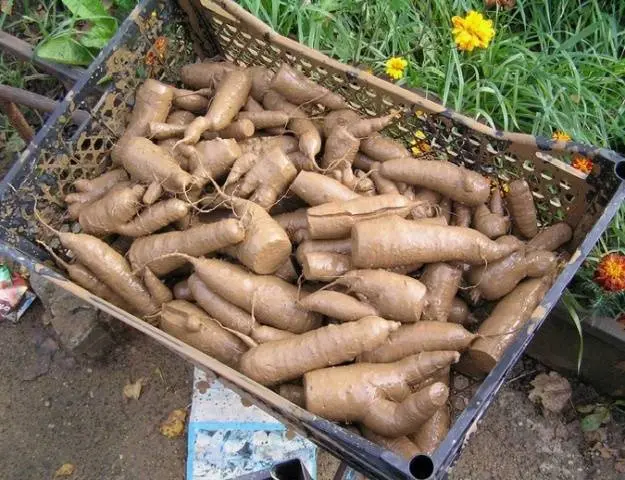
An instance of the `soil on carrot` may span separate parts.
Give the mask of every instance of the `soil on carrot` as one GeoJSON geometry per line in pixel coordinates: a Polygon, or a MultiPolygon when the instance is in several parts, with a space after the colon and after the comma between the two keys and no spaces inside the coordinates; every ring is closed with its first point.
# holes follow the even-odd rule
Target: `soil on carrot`
{"type": "MultiPolygon", "coordinates": [[[[53,330],[45,324],[46,315],[38,303],[25,316],[19,324],[0,323],[0,454],[3,460],[0,472],[2,478],[29,480],[52,478],[56,469],[69,462],[76,467],[73,477],[83,480],[147,478],[164,479],[185,479],[186,435],[170,440],[159,433],[159,426],[173,409],[188,407],[191,398],[192,366],[144,336],[134,332],[125,332],[105,360],[96,361],[71,357],[62,350],[53,330]],[[144,384],[139,400],[126,400],[123,394],[124,386],[141,378],[144,384]]],[[[590,434],[583,434],[573,408],[560,415],[544,415],[541,409],[528,400],[529,381],[544,368],[529,359],[517,366],[510,378],[519,377],[503,387],[451,473],[451,479],[498,479],[533,478],[541,480],[562,479],[622,479],[617,460],[624,455],[622,426],[613,422],[590,434]]],[[[332,479],[340,462],[325,451],[319,454],[318,479],[332,479]]],[[[592,389],[573,383],[573,404],[598,402],[599,398],[592,389]]]]}

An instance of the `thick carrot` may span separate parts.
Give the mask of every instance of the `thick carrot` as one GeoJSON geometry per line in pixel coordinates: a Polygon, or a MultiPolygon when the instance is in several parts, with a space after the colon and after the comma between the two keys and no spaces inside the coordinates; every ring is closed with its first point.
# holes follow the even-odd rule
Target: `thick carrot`
{"type": "Polygon", "coordinates": [[[397,216],[387,216],[357,223],[352,228],[352,261],[355,266],[367,268],[386,268],[415,263],[425,263],[459,261],[475,265],[494,262],[521,248],[522,242],[514,241],[507,237],[502,237],[495,242],[475,230],[461,227],[430,225],[403,219],[397,216]]]}
{"type": "Polygon", "coordinates": [[[365,118],[359,119],[358,121],[351,123],[348,127],[349,132],[355,137],[360,138],[364,138],[389,126],[398,116],[396,112],[394,112],[387,115],[379,117],[365,118]]]}
{"type": "Polygon", "coordinates": [[[225,330],[213,319],[208,316],[203,310],[184,300],[173,300],[162,307],[160,327],[167,333],[179,339],[197,349],[232,367],[238,366],[241,355],[247,350],[246,345],[235,335],[225,330]]]}
{"type": "Polygon", "coordinates": [[[255,66],[248,69],[250,75],[252,79],[252,87],[249,95],[254,99],[261,102],[265,94],[270,88],[271,82],[274,76],[274,72],[262,66],[255,66]]]}
{"type": "Polygon", "coordinates": [[[323,169],[330,170],[342,170],[347,168],[351,169],[352,164],[359,148],[360,140],[349,131],[349,127],[338,126],[334,129],[326,141],[323,158],[320,164],[323,169]]]}
{"type": "Polygon", "coordinates": [[[307,225],[307,208],[301,208],[291,212],[274,215],[273,218],[286,232],[291,242],[298,244],[302,242],[308,238],[307,225]]]}
{"type": "Polygon", "coordinates": [[[330,325],[278,341],[266,343],[250,349],[241,359],[240,370],[247,376],[264,385],[274,385],[297,378],[310,371],[351,361],[364,351],[376,348],[386,340],[391,332],[399,327],[398,322],[391,322],[375,316],[370,316],[359,320],[338,325],[330,325]]]}
{"type": "Polygon", "coordinates": [[[243,140],[251,137],[254,135],[256,128],[253,122],[247,119],[239,119],[232,122],[224,128],[216,132],[208,131],[203,133],[202,138],[210,140],[217,138],[243,140]]]}
{"type": "Polygon", "coordinates": [[[185,264],[184,259],[172,257],[166,258],[160,258],[172,253],[182,253],[195,256],[204,255],[222,248],[242,241],[247,233],[239,220],[229,219],[213,223],[197,225],[185,231],[175,231],[138,238],[133,242],[128,253],[129,260],[135,270],[141,270],[147,265],[158,277],[170,272],[185,264]]]}
{"type": "Polygon", "coordinates": [[[277,277],[289,283],[295,283],[298,279],[299,275],[294,266],[292,259],[288,258],[273,274],[277,277]]]}
{"type": "Polygon", "coordinates": [[[128,180],[128,175],[124,169],[113,169],[91,180],[83,179],[76,180],[73,185],[77,192],[66,195],[64,201],[69,204],[68,210],[70,214],[70,218],[74,220],[78,218],[81,210],[88,204],[101,198],[112,188],[119,183],[124,182],[128,180]]]}
{"type": "Polygon", "coordinates": [[[391,438],[385,437],[377,434],[368,429],[363,428],[363,436],[378,445],[393,452],[407,460],[411,460],[415,456],[423,452],[421,449],[406,436],[391,438]]]}
{"type": "Polygon", "coordinates": [[[196,144],[203,132],[207,130],[216,131],[224,129],[234,118],[245,104],[252,86],[252,79],[249,73],[245,70],[234,70],[225,74],[223,79],[219,85],[209,107],[208,111],[205,116],[196,118],[192,123],[187,126],[184,138],[179,142],[186,144],[196,144]]]}
{"type": "Polygon", "coordinates": [[[131,221],[122,225],[118,225],[115,230],[119,234],[131,237],[139,237],[151,234],[172,223],[185,217],[189,212],[190,207],[188,203],[178,199],[173,198],[161,201],[147,208],[138,215],[131,221]]]}
{"type": "Polygon", "coordinates": [[[348,103],[339,95],[311,80],[298,71],[283,63],[271,82],[271,88],[281,94],[288,100],[296,105],[300,105],[306,103],[316,103],[321,104],[333,110],[349,108],[348,103]]]}
{"type": "Polygon", "coordinates": [[[296,334],[287,331],[264,325],[259,325],[252,330],[251,334],[251,338],[256,342],[260,344],[281,340],[295,336],[296,334]]]}
{"type": "Polygon", "coordinates": [[[241,112],[238,116],[239,119],[245,119],[251,121],[257,130],[275,127],[285,127],[289,120],[289,114],[283,111],[274,111],[264,110],[259,112],[241,112]]]}
{"type": "Polygon", "coordinates": [[[162,283],[147,266],[143,273],[143,281],[148,291],[157,305],[162,305],[173,300],[173,295],[169,288],[162,283]]]}
{"type": "Polygon", "coordinates": [[[446,322],[454,299],[459,288],[463,272],[458,266],[446,263],[431,263],[426,266],[423,274],[420,279],[427,289],[426,304],[423,311],[423,320],[428,320],[442,322],[446,322]]]}
{"type": "Polygon", "coordinates": [[[327,290],[320,290],[309,295],[303,298],[298,302],[300,306],[309,311],[316,312],[343,322],[348,322],[355,321],[368,316],[377,315],[377,310],[372,306],[360,301],[355,298],[343,293],[327,290]]]}
{"type": "Polygon", "coordinates": [[[193,182],[193,178],[188,173],[181,169],[178,163],[167,151],[143,137],[131,137],[122,143],[115,146],[112,151],[117,150],[117,156],[119,161],[130,175],[133,180],[148,185],[155,181],[161,183],[166,191],[177,193],[185,191],[193,182]]]}
{"type": "Polygon", "coordinates": [[[473,323],[470,319],[470,311],[468,306],[465,301],[458,297],[454,297],[447,321],[452,323],[456,323],[462,325],[466,327],[471,325],[473,323]]]}
{"type": "Polygon", "coordinates": [[[411,324],[403,325],[389,336],[387,342],[375,349],[370,350],[364,353],[359,357],[359,361],[371,363],[390,363],[421,352],[442,351],[464,351],[477,337],[458,324],[433,321],[422,321],[411,324]]]}
{"type": "Polygon", "coordinates": [[[182,67],[180,71],[180,77],[183,83],[189,87],[195,89],[212,88],[220,84],[225,74],[239,68],[235,65],[228,62],[206,62],[202,63],[189,64],[182,67]]]}
{"type": "Polygon", "coordinates": [[[392,181],[382,176],[378,171],[380,163],[378,162],[373,162],[370,167],[369,171],[372,179],[374,183],[378,194],[400,194],[399,190],[396,184],[392,181]]]}
{"type": "Polygon", "coordinates": [[[95,237],[85,234],[77,234],[61,232],[58,235],[62,245],[72,251],[79,262],[92,272],[101,281],[128,303],[136,311],[142,315],[152,315],[157,312],[159,308],[141,282],[133,275],[125,258],[108,245],[95,237]]]}
{"type": "Polygon", "coordinates": [[[559,222],[546,228],[541,231],[527,243],[527,248],[539,250],[554,251],[567,242],[572,238],[573,232],[572,228],[567,224],[563,222],[559,222]]]}
{"type": "Polygon", "coordinates": [[[351,240],[347,237],[346,239],[328,240],[305,240],[299,245],[296,251],[296,258],[301,265],[303,259],[306,254],[312,252],[324,252],[348,255],[351,255],[351,240]]]}
{"type": "MultiPolygon", "coordinates": [[[[204,95],[195,91],[183,89],[174,88],[173,91],[174,92],[173,105],[176,108],[181,109],[200,114],[205,114],[209,104],[208,98],[204,95]]],[[[210,93],[210,89],[205,89],[203,93],[210,93]]]]}
{"type": "Polygon", "coordinates": [[[278,392],[282,397],[295,404],[303,408],[305,403],[304,395],[304,391],[302,386],[293,384],[284,384],[279,386],[278,392]]]}
{"type": "Polygon", "coordinates": [[[342,254],[323,252],[311,252],[304,254],[301,262],[304,278],[310,281],[322,281],[329,282],[346,273],[351,269],[351,261],[350,256],[342,254]]]}
{"type": "Polygon", "coordinates": [[[459,202],[453,202],[453,213],[451,221],[451,225],[454,226],[464,227],[466,228],[470,227],[472,220],[472,215],[471,208],[459,202]]]}
{"type": "Polygon", "coordinates": [[[361,196],[339,182],[329,177],[317,173],[301,170],[290,186],[290,191],[294,193],[308,204],[314,206],[331,202],[344,201],[358,198],[361,196]]]}
{"type": "Polygon", "coordinates": [[[415,322],[420,319],[426,296],[426,288],[421,282],[410,277],[383,270],[351,270],[341,277],[335,280],[336,284],[344,286],[361,300],[371,305],[377,310],[379,315],[385,318],[402,322],[415,322]]]}
{"type": "Polygon", "coordinates": [[[510,227],[510,221],[509,217],[493,213],[489,209],[486,205],[480,205],[475,208],[473,219],[473,228],[474,228],[488,237],[494,239],[506,234],[507,234],[510,227]]]}
{"type": "MultiPolygon", "coordinates": [[[[428,189],[420,189],[418,192],[414,193],[412,199],[417,205],[412,209],[410,214],[413,219],[435,217],[439,210],[438,205],[441,200],[441,195],[438,193],[428,189]]],[[[406,193],[405,191],[404,196],[410,197],[406,193]]]]}
{"type": "Polygon", "coordinates": [[[269,274],[275,272],[290,256],[292,247],[287,234],[281,226],[261,207],[252,202],[236,198],[232,198],[230,202],[245,229],[245,235],[241,243],[235,246],[237,260],[257,274],[269,274]]]}
{"type": "Polygon", "coordinates": [[[118,227],[126,223],[135,216],[139,208],[139,203],[145,191],[145,187],[138,185],[123,187],[119,184],[118,187],[114,187],[100,199],[86,206],[80,211],[79,220],[82,230],[86,233],[98,236],[103,236],[117,231],[118,227]]]}
{"type": "Polygon", "coordinates": [[[225,299],[248,312],[254,311],[255,316],[261,323],[295,333],[301,333],[317,327],[320,322],[319,315],[306,311],[297,305],[299,292],[297,287],[270,275],[257,275],[246,271],[241,267],[224,261],[213,259],[197,259],[189,257],[189,261],[193,264],[196,273],[208,288],[225,299]]]}
{"type": "Polygon", "coordinates": [[[490,181],[480,174],[448,162],[432,160],[404,159],[391,160],[383,163],[380,168],[380,173],[387,178],[393,180],[421,186],[436,191],[453,200],[471,206],[480,205],[488,200],[490,193],[490,181]]]}
{"type": "MultiPolygon", "coordinates": [[[[369,157],[361,152],[358,152],[355,157],[353,163],[353,167],[361,170],[367,172],[371,169],[374,163],[379,163],[369,157]]],[[[404,193],[401,190],[400,193],[404,193]]]]}
{"type": "Polygon", "coordinates": [[[545,277],[527,280],[518,285],[514,290],[503,298],[495,307],[491,314],[480,326],[478,333],[481,337],[469,348],[469,355],[474,366],[486,373],[490,372],[499,360],[506,349],[512,342],[521,328],[529,321],[532,314],[551,285],[553,276],[545,276],[545,277]]]}
{"type": "Polygon", "coordinates": [[[393,139],[378,133],[374,133],[367,138],[361,140],[360,149],[362,153],[363,153],[375,161],[381,162],[404,157],[411,158],[411,155],[404,145],[393,139]]]}
{"type": "Polygon", "coordinates": [[[537,213],[532,194],[528,183],[522,179],[517,179],[509,184],[509,190],[506,196],[505,200],[513,222],[523,236],[527,238],[532,238],[538,233],[537,218],[537,213]]]}
{"type": "Polygon", "coordinates": [[[338,127],[346,127],[360,120],[361,118],[359,114],[353,110],[349,109],[342,109],[340,110],[334,110],[327,113],[323,120],[323,133],[325,138],[328,138],[333,131],[338,127]]]}
{"type": "Polygon", "coordinates": [[[147,188],[142,198],[143,203],[146,205],[151,205],[155,203],[159,199],[163,193],[162,185],[158,182],[152,182],[147,188]]]}
{"type": "Polygon", "coordinates": [[[481,298],[488,300],[495,300],[502,297],[510,292],[526,277],[541,277],[554,271],[557,265],[557,256],[551,252],[540,250],[534,250],[527,252],[524,248],[504,258],[486,266],[478,266],[471,268],[468,277],[469,284],[476,286],[471,292],[471,298],[475,303],[481,298]]]}
{"type": "Polygon", "coordinates": [[[193,296],[190,289],[188,284],[188,280],[185,279],[176,283],[173,288],[174,299],[193,301],[193,296]]]}
{"type": "Polygon", "coordinates": [[[363,197],[341,202],[333,202],[315,206],[308,210],[308,229],[312,239],[336,239],[348,236],[353,226],[366,220],[392,215],[400,215],[404,216],[408,214],[412,203],[400,194],[388,194],[371,197],[363,197]]]}
{"type": "Polygon", "coordinates": [[[432,455],[447,435],[450,425],[450,416],[448,407],[445,405],[439,408],[427,421],[418,428],[416,432],[408,437],[416,447],[420,453],[425,453],[432,455]]]}
{"type": "Polygon", "coordinates": [[[314,160],[315,159],[311,159],[298,150],[298,151],[287,154],[290,161],[291,161],[298,171],[314,171],[320,169],[314,160]]]}
{"type": "Polygon", "coordinates": [[[238,158],[242,155],[242,150],[234,139],[216,139],[212,140],[199,142],[194,148],[198,153],[198,157],[190,158],[190,165],[194,176],[204,179],[210,179],[219,180],[225,176],[238,158]],[[197,163],[194,158],[197,158],[197,163]]]}
{"type": "Polygon", "coordinates": [[[173,102],[174,94],[173,88],[158,81],[153,79],[147,79],[143,83],[137,90],[135,96],[135,101],[129,122],[124,133],[125,138],[146,135],[149,122],[164,122],[168,115],[173,102]]]}

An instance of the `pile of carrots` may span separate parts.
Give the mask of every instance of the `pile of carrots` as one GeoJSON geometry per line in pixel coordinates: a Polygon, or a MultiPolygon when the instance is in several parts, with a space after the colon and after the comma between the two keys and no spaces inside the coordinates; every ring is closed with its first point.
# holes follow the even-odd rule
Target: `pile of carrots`
{"type": "Polygon", "coordinates": [[[284,64],[276,73],[260,66],[245,68],[224,62],[187,64],[180,72],[184,90],[149,78],[139,87],[126,131],[111,152],[111,168],[98,178],[78,180],[67,197],[68,216],[79,223],[83,233],[58,233],[61,245],[71,253],[72,262],[57,259],[73,281],[104,299],[140,317],[328,420],[356,424],[366,437],[406,457],[433,451],[446,434],[450,421],[448,407],[450,368],[462,356],[481,372],[489,372],[549,289],[557,270],[557,249],[571,239],[571,228],[564,222],[539,230],[531,189],[522,178],[512,181],[504,198],[488,177],[449,162],[412,157],[404,145],[379,132],[398,119],[396,111],[377,118],[363,118],[344,99],[284,64]],[[117,235],[133,239],[128,250],[119,252],[109,244],[117,235]],[[308,113],[313,105],[326,114],[312,118],[308,113]],[[475,307],[491,312],[480,320],[475,307]]]}

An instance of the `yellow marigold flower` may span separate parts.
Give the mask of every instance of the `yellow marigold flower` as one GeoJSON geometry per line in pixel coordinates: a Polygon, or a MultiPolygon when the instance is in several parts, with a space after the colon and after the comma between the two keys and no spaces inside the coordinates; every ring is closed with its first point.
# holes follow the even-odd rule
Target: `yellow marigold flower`
{"type": "Polygon", "coordinates": [[[427,141],[421,140],[415,140],[411,141],[411,150],[413,156],[417,157],[425,154],[431,151],[432,147],[427,141]]]}
{"type": "Polygon", "coordinates": [[[475,48],[487,48],[495,34],[492,20],[485,19],[481,13],[471,10],[465,17],[455,16],[452,19],[453,28],[452,32],[455,43],[460,50],[472,52],[475,48]]]}
{"type": "Polygon", "coordinates": [[[560,131],[557,131],[553,133],[552,138],[553,140],[560,141],[564,141],[566,142],[572,140],[571,136],[564,132],[560,131]]]}
{"type": "Polygon", "coordinates": [[[415,110],[414,114],[416,118],[424,119],[428,116],[427,115],[424,111],[420,110],[415,110]]]}
{"type": "Polygon", "coordinates": [[[386,61],[386,73],[393,79],[397,80],[403,77],[406,68],[408,63],[404,58],[400,57],[392,57],[386,61]]]}
{"type": "Polygon", "coordinates": [[[414,132],[414,137],[417,139],[421,140],[425,140],[426,138],[426,137],[425,133],[421,130],[418,130],[414,132]]]}
{"type": "Polygon", "coordinates": [[[571,163],[572,167],[582,172],[583,173],[587,174],[591,173],[593,167],[593,163],[591,159],[587,157],[580,155],[576,155],[571,163]]]}

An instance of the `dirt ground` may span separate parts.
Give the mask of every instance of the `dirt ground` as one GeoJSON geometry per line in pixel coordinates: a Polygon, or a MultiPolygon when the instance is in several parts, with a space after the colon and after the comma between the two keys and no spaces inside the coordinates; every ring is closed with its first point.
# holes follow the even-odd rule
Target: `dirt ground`
{"type": "MultiPolygon", "coordinates": [[[[171,410],[188,406],[190,401],[192,366],[145,337],[130,331],[122,335],[117,346],[104,361],[69,358],[59,347],[52,329],[44,324],[43,308],[37,303],[17,326],[0,322],[0,478],[26,480],[52,479],[57,468],[69,462],[77,467],[71,479],[92,480],[127,480],[144,478],[171,480],[185,478],[186,436],[172,440],[159,434],[159,426],[171,410]],[[142,377],[148,380],[138,401],[125,401],[122,392],[124,385],[142,377]]],[[[615,471],[614,457],[625,456],[622,426],[611,424],[595,434],[584,437],[575,414],[546,416],[527,399],[528,383],[535,373],[524,374],[527,365],[520,365],[514,373],[524,378],[504,387],[465,449],[450,476],[453,480],[512,479],[623,479],[625,474],[615,471]]],[[[331,456],[324,454],[320,456],[319,475],[320,480],[332,479],[338,463],[331,456]]],[[[573,401],[594,401],[596,394],[583,386],[575,386],[573,401]]]]}

